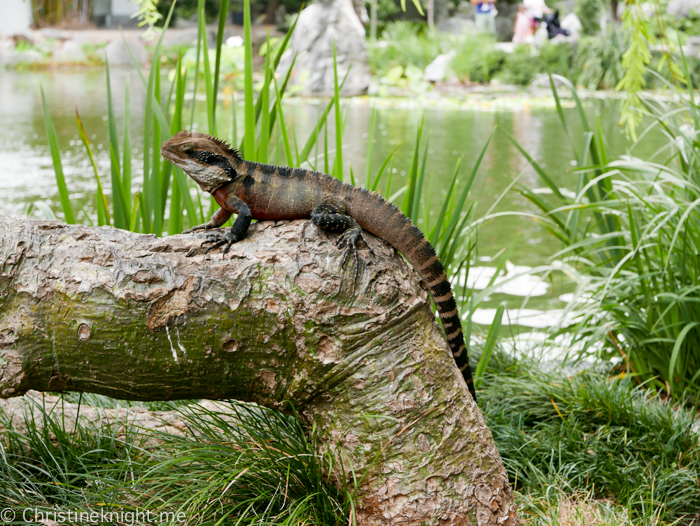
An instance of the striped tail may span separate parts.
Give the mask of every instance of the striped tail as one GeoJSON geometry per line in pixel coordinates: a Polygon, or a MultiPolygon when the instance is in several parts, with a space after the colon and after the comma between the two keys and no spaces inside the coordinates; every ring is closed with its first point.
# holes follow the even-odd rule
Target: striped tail
{"type": "Polygon", "coordinates": [[[356,219],[362,228],[384,239],[405,256],[411,265],[416,269],[427,286],[438,310],[451,352],[475,403],[477,399],[465,341],[454,295],[442,264],[434,248],[420,230],[396,207],[378,195],[353,186],[352,198],[349,208],[350,215],[356,219]]]}

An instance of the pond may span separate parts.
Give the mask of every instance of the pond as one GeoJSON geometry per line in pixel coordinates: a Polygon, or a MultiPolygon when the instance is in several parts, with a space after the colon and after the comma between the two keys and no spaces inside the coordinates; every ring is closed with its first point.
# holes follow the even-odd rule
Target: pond
{"type": "MultiPolygon", "coordinates": [[[[528,100],[526,95],[464,95],[462,102],[421,107],[409,99],[390,100],[363,98],[344,101],[347,117],[344,139],[344,157],[347,181],[350,165],[358,181],[365,181],[368,135],[373,105],[376,112],[371,168],[375,174],[389,153],[401,143],[406,143],[393,159],[392,191],[401,187],[409,170],[416,131],[423,117],[429,144],[426,178],[433,197],[432,213],[439,213],[440,200],[448,189],[458,158],[463,157],[460,180],[465,180],[494,126],[513,135],[562,188],[575,188],[576,178],[572,149],[550,97],[528,100]]],[[[78,134],[75,117],[76,106],[96,154],[96,160],[104,182],[108,184],[109,162],[106,81],[101,70],[34,72],[0,71],[0,213],[16,216],[24,216],[31,202],[44,201],[59,213],[58,194],[43,121],[40,86],[44,89],[58,135],[67,183],[77,211],[93,195],[95,184],[87,156],[78,134]]],[[[540,266],[561,247],[536,221],[511,214],[488,222],[479,231],[477,268],[470,279],[478,288],[493,272],[491,259],[513,243],[510,271],[517,272],[521,266],[540,266]]],[[[480,168],[471,195],[478,199],[477,217],[482,217],[498,202],[494,211],[535,211],[535,207],[514,190],[503,193],[516,179],[534,189],[543,187],[536,174],[503,133],[497,131],[480,168]]],[[[134,70],[112,70],[112,92],[121,135],[123,123],[125,86],[130,83],[134,186],[139,187],[139,171],[142,162],[144,91],[134,70]]],[[[529,291],[530,295],[527,306],[535,315],[563,307],[560,295],[564,290],[553,291],[550,285],[532,282],[511,284],[492,296],[482,312],[486,324],[492,307],[506,299],[510,308],[518,308],[529,291]]],[[[599,116],[610,156],[625,154],[631,143],[618,125],[620,101],[595,99],[585,103],[589,119],[599,116]]],[[[290,99],[285,108],[286,121],[294,126],[299,141],[303,143],[315,125],[323,100],[290,99]]],[[[232,112],[228,99],[218,113],[222,137],[231,140],[232,112]]],[[[581,127],[575,108],[565,109],[570,135],[580,145],[581,127]]],[[[635,149],[636,156],[649,157],[664,141],[657,134],[635,149]]],[[[196,104],[195,125],[207,129],[204,103],[196,104]]],[[[239,127],[243,126],[243,105],[237,106],[239,127]]],[[[78,213],[78,221],[85,222],[84,213],[78,213]]],[[[329,132],[329,149],[335,143],[329,132]]],[[[529,326],[547,325],[536,320],[529,326]]],[[[318,167],[323,168],[323,158],[318,158],[318,167]]]]}

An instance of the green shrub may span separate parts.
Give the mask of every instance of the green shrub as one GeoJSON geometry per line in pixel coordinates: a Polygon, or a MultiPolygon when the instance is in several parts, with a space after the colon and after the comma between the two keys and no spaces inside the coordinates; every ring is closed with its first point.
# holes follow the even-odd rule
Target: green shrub
{"type": "Polygon", "coordinates": [[[622,57],[628,46],[628,37],[620,30],[609,30],[603,35],[596,37],[585,37],[580,40],[574,64],[576,83],[590,89],[614,89],[625,73],[622,64],[622,57]]]}
{"type": "Polygon", "coordinates": [[[576,323],[567,329],[581,342],[584,350],[597,349],[595,354],[625,359],[626,372],[648,387],[664,391],[680,400],[691,395],[697,402],[700,392],[700,269],[697,262],[700,249],[700,151],[697,147],[698,131],[693,124],[700,121],[700,106],[684,97],[685,92],[668,83],[674,95],[665,99],[643,97],[645,112],[670,140],[657,162],[651,162],[629,156],[608,160],[601,129],[594,135],[582,109],[579,113],[587,137],[571,145],[579,166],[586,167],[578,172],[577,192],[573,198],[564,196],[540,166],[537,171],[558,199],[554,205],[524,189],[523,193],[547,214],[552,226],[550,230],[566,244],[556,257],[565,261],[578,284],[575,302],[570,303],[571,314],[576,316],[576,323]],[[579,149],[582,142],[588,145],[582,156],[579,149]]]}
{"type": "Polygon", "coordinates": [[[594,35],[600,32],[601,2],[600,0],[576,0],[574,8],[574,12],[578,17],[581,23],[583,35],[594,35]]]}
{"type": "Polygon", "coordinates": [[[406,67],[410,65],[423,69],[440,54],[445,52],[452,47],[453,36],[434,30],[428,30],[426,26],[404,21],[398,21],[388,24],[380,40],[370,41],[368,46],[370,70],[376,75],[383,76],[394,66],[406,67]]]}
{"type": "Polygon", "coordinates": [[[569,42],[553,42],[549,41],[539,47],[546,70],[552,73],[556,73],[564,76],[570,78],[574,54],[574,46],[569,42]]]}
{"type": "Polygon", "coordinates": [[[451,68],[456,77],[463,81],[467,81],[479,83],[487,83],[502,67],[506,54],[494,46],[495,40],[487,35],[468,35],[458,41],[455,47],[457,53],[451,63],[451,68]]]}
{"type": "Polygon", "coordinates": [[[503,68],[500,74],[498,75],[500,79],[509,84],[526,85],[530,83],[537,74],[542,73],[546,71],[545,63],[539,50],[533,46],[525,45],[517,45],[513,53],[507,55],[503,64],[503,68]]]}

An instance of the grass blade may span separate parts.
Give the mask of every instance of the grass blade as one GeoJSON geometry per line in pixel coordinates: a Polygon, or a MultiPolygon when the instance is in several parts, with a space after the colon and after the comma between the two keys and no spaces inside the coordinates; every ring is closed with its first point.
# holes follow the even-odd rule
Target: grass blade
{"type": "Polygon", "coordinates": [[[342,182],[344,177],[342,148],[343,150],[342,139],[343,135],[340,102],[337,66],[337,61],[335,39],[333,39],[332,48],[333,54],[334,76],[334,97],[335,119],[335,131],[336,149],[335,162],[334,160],[335,171],[334,176],[342,182]]]}
{"type": "Polygon", "coordinates": [[[219,19],[217,35],[216,50],[215,67],[213,83],[212,102],[211,110],[212,114],[213,128],[216,129],[216,110],[218,91],[218,87],[220,72],[221,56],[224,32],[229,6],[229,0],[221,0],[219,12],[219,19]]]}
{"type": "Polygon", "coordinates": [[[486,341],[474,375],[474,381],[475,387],[479,388],[483,380],[484,373],[490,361],[493,351],[497,342],[497,338],[501,327],[503,314],[505,309],[505,304],[501,303],[498,307],[492,323],[489,329],[486,341]]]}
{"type": "Polygon", "coordinates": [[[55,175],[59,192],[59,196],[64,214],[65,220],[67,224],[74,224],[75,220],[62,168],[56,132],[46,102],[43,86],[41,86],[42,106],[45,127],[51,153],[55,175]]]}
{"type": "Polygon", "coordinates": [[[79,115],[78,109],[76,106],[76,119],[81,139],[86,149],[93,171],[97,184],[96,203],[96,207],[98,215],[98,225],[101,226],[106,225],[111,226],[111,221],[108,204],[94,158],[93,152],[79,115]]]}
{"type": "Polygon", "coordinates": [[[244,50],[245,56],[244,75],[245,131],[243,142],[242,155],[250,161],[256,161],[255,142],[255,112],[253,100],[253,63],[252,46],[251,23],[250,0],[243,0],[244,12],[244,50]]]}
{"type": "Polygon", "coordinates": [[[519,143],[514,137],[504,130],[500,130],[521,153],[546,185],[550,188],[559,199],[563,200],[565,199],[558,187],[540,166],[519,143]]]}
{"type": "Polygon", "coordinates": [[[287,130],[282,108],[282,97],[277,85],[276,80],[273,75],[273,80],[276,98],[275,107],[279,116],[279,127],[281,131],[283,143],[286,163],[288,166],[292,166],[293,160],[289,137],[287,130]]]}
{"type": "Polygon", "coordinates": [[[214,118],[214,112],[215,96],[213,92],[213,81],[210,64],[209,53],[206,31],[206,19],[204,7],[204,2],[200,2],[198,20],[202,36],[205,89],[208,126],[209,134],[217,136],[214,118]]]}

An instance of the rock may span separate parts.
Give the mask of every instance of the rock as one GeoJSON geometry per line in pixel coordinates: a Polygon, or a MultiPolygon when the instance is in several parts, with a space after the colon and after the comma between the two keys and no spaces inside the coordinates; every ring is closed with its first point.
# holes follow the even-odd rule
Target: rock
{"type": "MultiPolygon", "coordinates": [[[[129,66],[133,65],[127,44],[122,38],[118,38],[107,45],[104,52],[106,60],[108,61],[110,66],[129,66]]],[[[142,64],[146,63],[149,57],[145,46],[138,41],[132,41],[128,43],[131,52],[135,58],[137,63],[142,64]]]]}
{"type": "Polygon", "coordinates": [[[0,40],[0,67],[8,63],[8,56],[12,53],[14,49],[14,45],[12,41],[8,40],[0,40]]]}
{"type": "Polygon", "coordinates": [[[85,62],[88,59],[81,43],[73,40],[68,40],[63,45],[53,56],[54,62],[75,63],[85,62]]]}
{"type": "Polygon", "coordinates": [[[698,57],[700,54],[700,36],[688,36],[686,39],[686,44],[683,48],[684,54],[689,57],[698,57]]]}
{"type": "Polygon", "coordinates": [[[15,33],[10,36],[16,45],[20,42],[24,42],[31,45],[38,45],[43,43],[43,39],[39,33],[34,31],[30,29],[26,29],[15,33]]]}
{"type": "Polygon", "coordinates": [[[29,50],[19,51],[14,47],[2,46],[4,47],[0,47],[0,64],[5,65],[30,64],[42,63],[45,59],[44,55],[40,52],[35,50],[29,50]]]}
{"type": "Polygon", "coordinates": [[[190,29],[198,27],[198,23],[196,19],[196,15],[189,19],[181,18],[177,18],[172,26],[173,28],[182,29],[190,29]]]}
{"type": "Polygon", "coordinates": [[[667,14],[681,18],[687,18],[692,11],[696,11],[700,10],[700,0],[672,0],[667,7],[667,14]]]}
{"type": "Polygon", "coordinates": [[[42,28],[37,31],[45,38],[49,38],[59,40],[68,40],[72,39],[72,34],[69,32],[64,30],[53,28],[42,28]]]}
{"type": "Polygon", "coordinates": [[[296,85],[302,86],[302,93],[309,95],[332,95],[334,86],[333,42],[335,42],[339,82],[349,73],[342,91],[342,95],[353,95],[362,94],[367,91],[370,81],[365,31],[349,0],[319,0],[301,11],[295,31],[291,38],[291,49],[287,50],[283,56],[277,71],[283,78],[289,69],[295,53],[297,57],[290,82],[296,85]]]}
{"type": "Polygon", "coordinates": [[[459,2],[459,3],[455,11],[455,16],[458,17],[468,19],[473,19],[476,12],[476,6],[470,2],[463,0],[459,2]]]}
{"type": "Polygon", "coordinates": [[[494,44],[495,48],[505,53],[509,54],[513,53],[518,45],[518,44],[511,42],[498,42],[494,44]]]}
{"type": "Polygon", "coordinates": [[[449,67],[452,60],[457,54],[456,50],[451,50],[448,52],[437,56],[425,69],[423,75],[423,80],[429,82],[435,82],[444,80],[446,78],[449,67]]]}
{"type": "Polygon", "coordinates": [[[505,42],[511,42],[514,34],[514,25],[520,3],[509,4],[500,0],[496,5],[498,11],[495,22],[497,40],[505,42]]]}
{"type": "MultiPolygon", "coordinates": [[[[163,39],[163,45],[167,47],[180,46],[180,45],[197,46],[198,28],[196,27],[192,27],[174,32],[167,31],[163,39]]],[[[216,31],[207,27],[206,32],[207,44],[209,48],[216,48],[216,31]]]]}
{"type": "MultiPolygon", "coordinates": [[[[657,14],[657,8],[655,4],[650,2],[645,2],[641,4],[641,9],[643,13],[647,18],[651,18],[657,14]]],[[[621,5],[625,5],[624,3],[621,5]]]]}
{"type": "Polygon", "coordinates": [[[439,23],[438,27],[439,31],[457,35],[476,33],[479,31],[474,20],[457,16],[447,18],[439,23]]]}
{"type": "Polygon", "coordinates": [[[568,14],[564,17],[560,23],[561,27],[569,31],[571,37],[578,39],[581,32],[582,26],[580,20],[576,14],[572,12],[568,14]]]}
{"type": "Polygon", "coordinates": [[[278,27],[287,23],[288,14],[287,10],[283,4],[280,4],[277,8],[275,12],[275,23],[278,27]]]}

